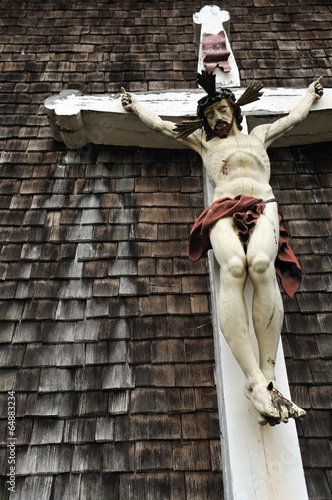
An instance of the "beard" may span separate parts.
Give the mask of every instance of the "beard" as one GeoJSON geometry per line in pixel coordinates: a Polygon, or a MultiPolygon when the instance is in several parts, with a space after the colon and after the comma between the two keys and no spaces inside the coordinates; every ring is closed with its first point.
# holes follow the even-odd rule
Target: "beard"
{"type": "Polygon", "coordinates": [[[233,116],[231,122],[227,122],[227,121],[221,119],[217,120],[217,121],[213,130],[213,135],[217,136],[221,138],[227,138],[233,126],[234,117],[233,116]]]}

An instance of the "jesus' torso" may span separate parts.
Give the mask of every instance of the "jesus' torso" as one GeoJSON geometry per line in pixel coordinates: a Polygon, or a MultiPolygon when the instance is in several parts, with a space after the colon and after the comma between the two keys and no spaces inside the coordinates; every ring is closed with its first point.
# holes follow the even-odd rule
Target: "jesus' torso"
{"type": "Polygon", "coordinates": [[[234,197],[240,194],[261,198],[266,200],[274,197],[272,189],[269,183],[270,175],[270,162],[263,142],[258,130],[253,130],[250,135],[246,135],[240,132],[223,139],[215,137],[208,142],[204,141],[204,147],[201,154],[204,164],[207,170],[208,176],[214,188],[214,200],[224,197],[234,197]]]}

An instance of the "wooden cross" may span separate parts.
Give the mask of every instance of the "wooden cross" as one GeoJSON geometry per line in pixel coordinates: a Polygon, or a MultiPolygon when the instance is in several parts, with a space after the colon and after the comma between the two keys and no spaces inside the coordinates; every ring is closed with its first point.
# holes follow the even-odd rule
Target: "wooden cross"
{"type": "MultiPolygon", "coordinates": [[[[274,427],[260,427],[253,414],[251,403],[246,400],[242,393],[243,375],[221,333],[218,320],[218,275],[217,264],[210,251],[209,262],[213,312],[218,403],[220,416],[223,472],[226,500],[252,500],[308,498],[307,494],[295,425],[294,421],[274,427]]],[[[54,138],[65,143],[69,149],[80,149],[91,143],[102,145],[180,149],[184,146],[150,130],[133,114],[125,112],[121,104],[119,94],[92,96],[84,96],[77,90],[66,90],[59,95],[46,99],[45,106],[54,138]]],[[[332,89],[326,89],[323,99],[315,103],[309,117],[288,135],[275,143],[274,147],[308,144],[332,140],[332,89]]],[[[223,29],[226,34],[226,48],[230,51],[229,62],[231,69],[228,74],[218,72],[217,84],[232,86],[237,98],[244,91],[239,86],[238,72],[228,41],[228,30],[229,14],[209,6],[194,16],[196,44],[198,48],[199,72],[204,68],[204,55],[202,51],[202,39],[205,33],[217,34],[223,29]]],[[[177,122],[196,115],[197,100],[204,94],[202,90],[192,91],[169,91],[154,93],[137,93],[138,100],[147,108],[167,120],[177,122]]],[[[274,121],[289,112],[305,93],[303,89],[265,89],[262,99],[247,106],[243,113],[246,117],[249,132],[257,125],[274,121]]],[[[285,396],[289,398],[289,389],[283,353],[280,345],[276,369],[279,387],[285,396]]],[[[207,205],[211,203],[212,191],[205,175],[205,200],[207,205]]],[[[252,288],[248,283],[245,292],[249,312],[252,288]]],[[[251,324],[252,337],[254,342],[253,328],[251,324]]]]}

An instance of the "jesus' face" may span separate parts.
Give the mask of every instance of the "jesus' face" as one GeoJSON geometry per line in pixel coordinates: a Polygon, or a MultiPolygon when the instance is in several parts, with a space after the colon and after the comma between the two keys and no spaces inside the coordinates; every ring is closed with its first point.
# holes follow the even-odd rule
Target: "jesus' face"
{"type": "Polygon", "coordinates": [[[222,138],[227,137],[232,128],[233,124],[233,110],[229,103],[224,99],[209,106],[205,109],[204,113],[209,125],[214,133],[216,135],[222,138]]]}

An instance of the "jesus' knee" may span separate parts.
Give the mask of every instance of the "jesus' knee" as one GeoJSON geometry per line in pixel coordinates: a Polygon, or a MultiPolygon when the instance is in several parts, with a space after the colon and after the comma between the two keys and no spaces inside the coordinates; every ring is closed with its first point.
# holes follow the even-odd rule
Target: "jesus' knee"
{"type": "Polygon", "coordinates": [[[227,275],[230,279],[244,279],[246,275],[246,269],[244,260],[241,257],[237,256],[232,256],[227,263],[221,267],[221,271],[223,276],[227,275]]]}
{"type": "Polygon", "coordinates": [[[269,279],[272,272],[274,276],[273,263],[270,257],[265,254],[261,253],[248,260],[248,266],[250,278],[254,281],[259,281],[269,279]]]}

